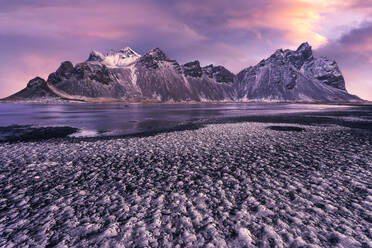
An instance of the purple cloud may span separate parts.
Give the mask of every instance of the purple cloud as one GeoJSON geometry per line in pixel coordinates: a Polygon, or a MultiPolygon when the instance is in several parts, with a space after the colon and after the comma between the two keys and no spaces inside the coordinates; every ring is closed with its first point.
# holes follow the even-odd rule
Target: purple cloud
{"type": "MultiPolygon", "coordinates": [[[[2,0],[0,6],[0,97],[4,97],[22,88],[29,79],[37,75],[44,77],[56,69],[61,61],[70,60],[74,63],[85,60],[91,50],[105,51],[130,46],[141,54],[154,47],[160,47],[171,57],[182,63],[197,59],[204,65],[211,63],[221,64],[236,73],[268,56],[278,48],[295,48],[301,41],[310,41],[315,47],[328,39],[316,30],[317,26],[312,24],[319,22],[320,16],[319,11],[326,12],[331,7],[323,3],[316,4],[305,0],[250,1],[240,0],[227,1],[217,0],[163,1],[147,0],[129,1],[109,0],[105,1],[93,0],[80,1],[66,0],[47,1],[43,0],[2,0]]],[[[318,52],[343,61],[338,61],[346,73],[351,73],[352,63],[349,55],[342,56],[325,47],[348,46],[348,52],[353,46],[346,36],[336,42],[330,42],[328,46],[321,48],[318,52]]],[[[367,1],[353,0],[352,6],[359,11],[369,10],[367,1]]],[[[363,52],[369,47],[355,45],[353,49],[362,49],[354,52],[363,59],[367,58],[363,52]]],[[[371,31],[367,29],[356,31],[358,38],[371,31]]],[[[355,55],[355,61],[360,59],[355,55]]]]}
{"type": "Polygon", "coordinates": [[[326,45],[316,50],[315,54],[319,56],[327,56],[335,59],[340,66],[344,74],[349,91],[354,93],[366,99],[372,99],[372,23],[364,23],[361,27],[355,28],[344,34],[338,39],[330,42],[326,45]]]}

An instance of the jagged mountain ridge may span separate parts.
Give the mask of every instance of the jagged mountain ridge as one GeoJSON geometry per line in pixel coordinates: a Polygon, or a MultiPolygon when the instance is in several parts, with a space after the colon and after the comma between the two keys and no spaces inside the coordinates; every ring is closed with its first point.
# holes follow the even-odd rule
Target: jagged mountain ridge
{"type": "Polygon", "coordinates": [[[175,60],[169,58],[163,51],[158,48],[153,49],[141,56],[129,47],[105,54],[95,51],[91,52],[86,61],[75,65],[68,61],[63,62],[56,72],[51,73],[46,81],[39,78],[30,81],[39,81],[40,87],[36,87],[29,83],[25,89],[7,98],[10,99],[26,99],[53,96],[58,97],[59,93],[65,97],[91,99],[96,98],[138,101],[145,100],[174,101],[311,101],[361,101],[358,97],[348,94],[345,88],[345,82],[336,62],[325,57],[315,58],[309,43],[304,43],[296,50],[278,50],[268,58],[263,60],[255,66],[248,67],[235,75],[224,67],[209,65],[202,68],[199,61],[194,61],[181,65],[175,60]]]}
{"type": "Polygon", "coordinates": [[[279,49],[267,59],[263,60],[255,66],[249,67],[238,73],[238,87],[238,99],[246,100],[253,99],[261,100],[282,101],[355,101],[360,100],[358,97],[348,94],[345,88],[345,81],[338,67],[336,62],[325,57],[319,58],[314,58],[311,46],[307,43],[303,43],[296,51],[279,49]]]}

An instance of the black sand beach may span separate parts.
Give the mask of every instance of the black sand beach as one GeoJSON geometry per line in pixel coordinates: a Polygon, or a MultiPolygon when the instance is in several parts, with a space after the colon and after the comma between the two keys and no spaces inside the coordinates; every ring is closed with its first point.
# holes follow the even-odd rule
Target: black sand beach
{"type": "Polygon", "coordinates": [[[197,120],[167,129],[150,129],[141,133],[117,136],[86,138],[62,138],[13,140],[0,143],[0,247],[235,247],[372,247],[371,221],[372,215],[372,108],[368,106],[357,106],[344,111],[271,115],[197,120]]]}

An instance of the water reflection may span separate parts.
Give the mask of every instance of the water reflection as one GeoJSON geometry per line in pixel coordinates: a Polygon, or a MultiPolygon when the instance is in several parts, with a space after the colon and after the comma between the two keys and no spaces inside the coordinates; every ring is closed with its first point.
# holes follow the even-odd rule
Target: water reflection
{"type": "Polygon", "coordinates": [[[104,135],[133,133],[134,132],[171,127],[184,122],[201,119],[225,117],[233,117],[255,115],[263,115],[283,113],[317,111],[341,108],[346,108],[346,106],[314,105],[304,104],[120,104],[116,103],[110,104],[88,103],[67,103],[65,104],[0,104],[0,126],[17,125],[25,125],[30,124],[38,126],[48,126],[52,125],[65,126],[70,126],[80,128],[91,135],[95,134],[104,135]]]}

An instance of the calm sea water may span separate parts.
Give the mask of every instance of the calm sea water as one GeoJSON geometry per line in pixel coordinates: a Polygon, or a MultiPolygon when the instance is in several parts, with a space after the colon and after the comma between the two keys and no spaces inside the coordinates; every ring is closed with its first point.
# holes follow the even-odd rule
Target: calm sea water
{"type": "Polygon", "coordinates": [[[139,132],[147,130],[172,127],[180,124],[202,119],[208,119],[226,117],[232,117],[256,115],[267,115],[284,113],[305,112],[320,111],[347,108],[347,106],[315,105],[301,104],[131,104],[115,103],[111,104],[87,103],[42,104],[12,104],[4,103],[0,105],[0,126],[19,125],[50,126],[70,126],[79,128],[83,130],[79,135],[86,136],[127,134],[139,132]]]}

